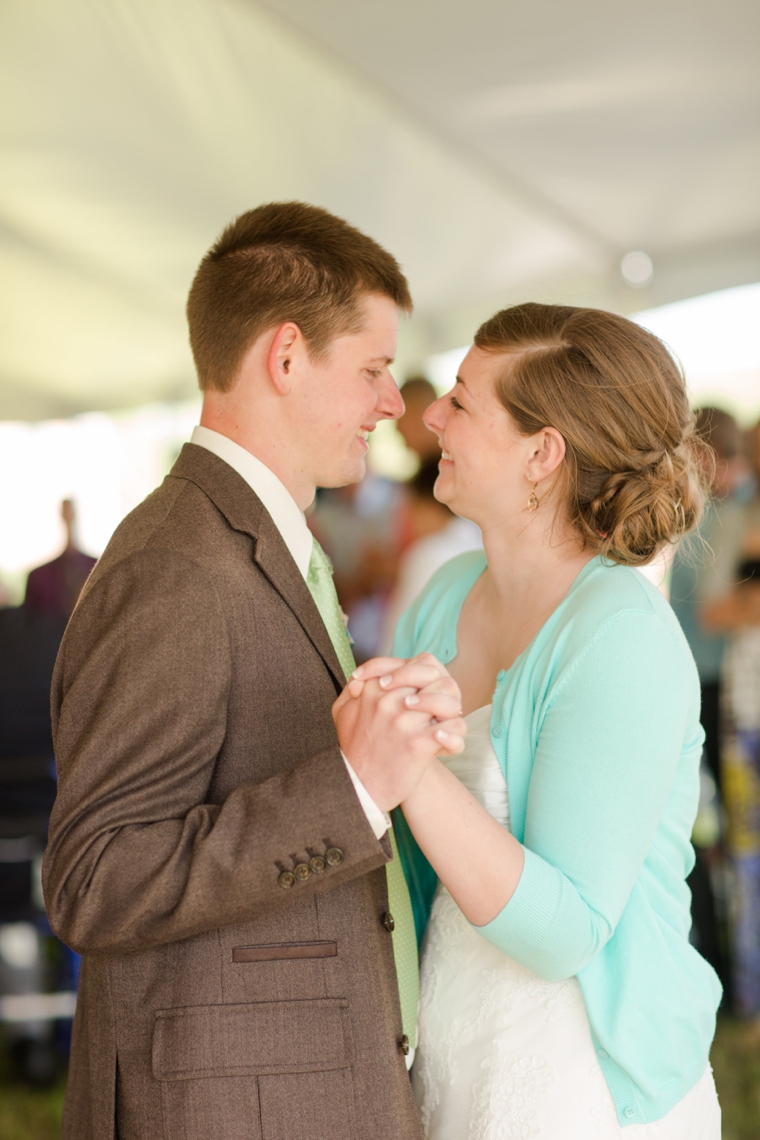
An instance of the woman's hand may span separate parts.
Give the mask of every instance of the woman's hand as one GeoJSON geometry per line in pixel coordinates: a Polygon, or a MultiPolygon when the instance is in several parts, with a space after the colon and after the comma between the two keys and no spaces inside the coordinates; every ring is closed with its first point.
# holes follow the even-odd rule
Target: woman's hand
{"type": "Polygon", "coordinates": [[[457,754],[463,749],[466,725],[461,716],[461,699],[458,686],[438,662],[427,653],[424,660],[378,659],[361,668],[360,675],[350,682],[333,706],[333,716],[342,750],[372,797],[382,810],[390,810],[409,794],[432,759],[439,754],[457,754]]]}
{"type": "MultiPolygon", "coordinates": [[[[374,658],[357,668],[348,683],[347,688],[351,696],[359,696],[365,683],[376,678],[381,688],[388,692],[407,687],[417,690],[418,694],[447,696],[453,699],[449,702],[440,701],[442,715],[437,713],[432,702],[429,712],[442,720],[452,715],[452,707],[456,706],[453,716],[461,717],[461,694],[458,686],[445,667],[434,655],[426,652],[410,659],[390,658],[374,658]]],[[[421,704],[410,693],[407,707],[418,707],[420,711],[427,711],[428,705],[423,698],[421,704]]]]}
{"type": "Polygon", "coordinates": [[[406,659],[385,657],[372,659],[356,669],[343,692],[334,705],[333,716],[348,700],[360,697],[369,682],[376,681],[383,691],[403,695],[405,707],[425,714],[440,725],[438,738],[444,753],[457,754],[462,750],[466,726],[462,718],[461,694],[457,684],[442,664],[431,653],[423,653],[414,658],[406,659]]]}

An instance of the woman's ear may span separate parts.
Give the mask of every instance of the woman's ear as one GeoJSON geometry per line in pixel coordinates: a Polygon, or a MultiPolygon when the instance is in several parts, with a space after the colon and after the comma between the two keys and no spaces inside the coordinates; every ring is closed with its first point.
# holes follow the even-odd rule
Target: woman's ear
{"type": "Polygon", "coordinates": [[[297,325],[292,322],[286,322],[276,331],[267,356],[267,371],[272,382],[279,393],[285,396],[291,390],[292,378],[293,357],[298,350],[303,339],[301,332],[297,325]]]}
{"type": "Polygon", "coordinates": [[[532,483],[539,483],[555,474],[566,456],[566,440],[556,428],[548,427],[543,429],[532,437],[532,446],[528,464],[527,479],[532,483]]]}

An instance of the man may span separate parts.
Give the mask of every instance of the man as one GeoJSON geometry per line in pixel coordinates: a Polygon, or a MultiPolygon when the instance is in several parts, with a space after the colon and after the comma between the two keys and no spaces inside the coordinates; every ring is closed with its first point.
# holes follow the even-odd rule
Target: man
{"type": "Polygon", "coordinates": [[[433,490],[439,475],[438,463],[427,462],[404,486],[405,500],[403,517],[403,529],[410,542],[401,555],[396,582],[387,603],[381,647],[381,651],[392,651],[396,626],[401,617],[419,595],[438,569],[453,558],[467,551],[482,549],[482,539],[479,527],[469,520],[454,515],[446,505],[435,498],[433,490]]]}
{"type": "Polygon", "coordinates": [[[719,789],[721,784],[720,753],[720,686],[726,639],[715,628],[715,612],[732,591],[744,533],[746,509],[734,493],[745,470],[741,450],[741,433],[734,417],[720,408],[707,406],[697,410],[697,432],[711,450],[714,460],[712,475],[712,494],[698,533],[681,544],[674,556],[670,592],[672,606],[682,626],[695,659],[700,679],[702,707],[702,722],[706,735],[705,748],[708,765],[719,789]]]}
{"type": "Polygon", "coordinates": [[[401,801],[442,746],[458,752],[463,728],[456,691],[426,695],[431,666],[418,685],[354,702],[337,735],[330,709],[353,666],[328,566],[302,517],[318,485],[333,486],[362,478],[370,431],[404,408],[388,368],[395,351],[397,315],[411,306],[407,285],[394,259],[369,238],[323,210],[292,202],[265,206],[243,215],[227,229],[198,269],[188,302],[190,337],[204,398],[201,422],[164,484],[121,525],[89,580],[66,634],[53,683],[54,732],[60,781],[43,878],[52,925],[84,958],[64,1124],[66,1140],[243,1140],[383,1140],[421,1136],[406,1069],[414,1027],[414,951],[410,906],[384,814],[401,801]],[[404,705],[413,688],[421,687],[419,712],[404,705]]]}
{"type": "Polygon", "coordinates": [[[439,461],[441,453],[437,436],[428,428],[423,419],[424,412],[438,397],[433,385],[426,377],[419,375],[408,378],[401,387],[401,394],[406,407],[397,424],[397,429],[408,449],[417,455],[421,465],[435,464],[439,461]]]}
{"type": "MultiPolygon", "coordinates": [[[[719,408],[707,406],[697,410],[697,432],[711,450],[712,493],[699,529],[675,550],[669,598],[691,648],[699,674],[701,691],[701,720],[705,733],[704,760],[719,792],[724,796],[721,736],[721,692],[726,638],[710,624],[713,612],[724,605],[726,594],[732,592],[744,531],[745,508],[735,494],[744,470],[739,427],[731,414],[719,408]]],[[[692,894],[692,912],[696,945],[717,972],[724,990],[724,1004],[730,1007],[733,985],[731,969],[723,948],[728,938],[714,899],[711,869],[719,855],[714,835],[703,837],[697,831],[693,837],[696,861],[688,881],[692,894]]]]}
{"type": "Polygon", "coordinates": [[[25,592],[24,605],[29,610],[61,615],[67,618],[71,615],[83,586],[97,560],[78,549],[75,538],[75,508],[72,500],[66,499],[61,502],[61,516],[66,529],[66,544],[62,553],[52,561],[34,569],[29,573],[25,592]]]}

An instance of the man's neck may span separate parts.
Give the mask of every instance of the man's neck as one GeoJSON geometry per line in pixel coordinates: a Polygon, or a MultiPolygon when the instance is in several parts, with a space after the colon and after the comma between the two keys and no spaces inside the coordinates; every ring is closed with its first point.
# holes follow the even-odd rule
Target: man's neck
{"type": "MultiPolygon", "coordinates": [[[[237,417],[232,409],[225,415],[225,409],[209,406],[205,399],[200,421],[201,426],[225,436],[247,451],[272,471],[288,491],[301,510],[306,510],[314,500],[316,488],[303,470],[298,470],[298,447],[288,445],[280,436],[275,427],[265,433],[255,429],[250,423],[237,417]]],[[[261,417],[263,423],[267,423],[266,414],[261,417]]]]}

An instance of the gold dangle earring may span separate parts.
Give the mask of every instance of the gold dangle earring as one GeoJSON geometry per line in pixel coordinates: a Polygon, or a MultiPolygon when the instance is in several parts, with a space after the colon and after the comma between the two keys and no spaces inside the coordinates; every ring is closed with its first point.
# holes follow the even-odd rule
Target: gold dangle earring
{"type": "Polygon", "coordinates": [[[539,508],[540,502],[536,494],[537,482],[532,484],[532,490],[528,500],[527,509],[532,512],[534,512],[539,508]]]}

